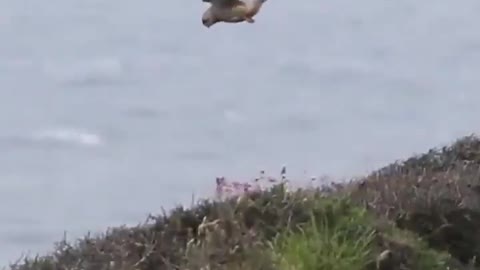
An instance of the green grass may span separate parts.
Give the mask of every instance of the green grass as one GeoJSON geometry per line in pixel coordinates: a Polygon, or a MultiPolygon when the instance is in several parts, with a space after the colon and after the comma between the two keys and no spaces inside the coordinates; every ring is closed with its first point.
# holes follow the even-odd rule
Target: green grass
{"type": "Polygon", "coordinates": [[[429,248],[423,240],[411,232],[401,230],[390,225],[384,226],[383,230],[379,231],[374,218],[366,209],[353,206],[345,199],[340,200],[320,199],[317,203],[323,206],[323,210],[318,216],[311,212],[310,221],[297,229],[288,230],[278,235],[272,242],[273,259],[277,262],[279,270],[363,270],[376,268],[376,258],[382,251],[378,244],[378,240],[389,243],[389,247],[397,258],[393,264],[398,266],[402,264],[410,269],[427,270],[450,270],[455,269],[450,263],[451,259],[448,254],[429,248]]]}
{"type": "Polygon", "coordinates": [[[290,230],[283,233],[273,242],[273,252],[275,257],[279,263],[279,269],[286,270],[358,270],[365,269],[372,259],[372,254],[371,244],[374,239],[375,231],[370,222],[365,211],[358,208],[349,209],[348,214],[343,204],[328,201],[324,202],[321,201],[318,203],[325,204],[326,211],[316,218],[313,212],[309,223],[297,232],[290,230]]]}

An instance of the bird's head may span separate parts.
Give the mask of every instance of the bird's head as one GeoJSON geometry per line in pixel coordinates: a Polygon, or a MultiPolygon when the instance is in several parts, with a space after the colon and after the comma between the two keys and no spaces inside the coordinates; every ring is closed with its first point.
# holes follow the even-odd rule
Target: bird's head
{"type": "Polygon", "coordinates": [[[209,10],[208,10],[203,14],[202,19],[202,23],[205,27],[209,28],[213,25],[219,21],[213,16],[209,10]]]}

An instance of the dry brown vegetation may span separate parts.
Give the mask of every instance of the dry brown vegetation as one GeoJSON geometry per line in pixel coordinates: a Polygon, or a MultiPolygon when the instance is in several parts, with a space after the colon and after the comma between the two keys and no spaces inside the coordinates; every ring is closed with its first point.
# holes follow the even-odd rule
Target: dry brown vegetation
{"type": "MultiPolygon", "coordinates": [[[[288,191],[283,181],[269,190],[246,190],[241,195],[219,200],[203,200],[189,210],[179,206],[169,213],[149,218],[146,223],[133,228],[121,227],[114,228],[101,235],[88,236],[73,243],[61,241],[48,256],[27,258],[9,267],[14,270],[49,269],[115,270],[212,269],[329,269],[392,269],[428,270],[433,269],[480,269],[480,189],[480,140],[473,135],[458,140],[450,146],[431,150],[427,153],[388,166],[360,179],[346,183],[294,191],[288,191]],[[331,253],[325,253],[321,247],[302,246],[302,241],[307,242],[315,237],[297,238],[312,220],[321,223],[327,221],[336,233],[344,238],[342,250],[355,252],[363,250],[350,249],[360,236],[351,234],[353,226],[367,232],[371,227],[374,236],[368,244],[362,257],[350,254],[357,261],[366,260],[365,265],[341,263],[326,264],[332,257],[331,253]],[[292,266],[298,258],[313,262],[310,266],[292,266]],[[299,246],[298,250],[288,249],[293,246],[299,246]]],[[[320,232],[330,241],[339,241],[335,238],[329,238],[331,230],[314,227],[312,233],[320,232]]],[[[217,179],[217,184],[222,185],[225,180],[217,179]]]]}

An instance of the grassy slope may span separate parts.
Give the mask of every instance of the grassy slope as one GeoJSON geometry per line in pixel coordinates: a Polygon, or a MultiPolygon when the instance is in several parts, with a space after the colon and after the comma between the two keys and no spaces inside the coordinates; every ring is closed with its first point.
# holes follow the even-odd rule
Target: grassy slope
{"type": "Polygon", "coordinates": [[[296,270],[323,269],[327,270],[394,269],[428,270],[432,269],[480,269],[480,261],[475,261],[480,254],[480,140],[475,137],[464,137],[448,147],[432,150],[425,154],[386,167],[361,179],[340,185],[289,192],[280,184],[267,191],[253,192],[221,201],[203,201],[191,209],[179,207],[164,215],[152,218],[146,223],[133,228],[117,227],[99,236],[82,238],[74,243],[59,242],[50,256],[28,259],[11,266],[11,269],[82,269],[86,270],[115,269],[275,269],[296,270]]]}

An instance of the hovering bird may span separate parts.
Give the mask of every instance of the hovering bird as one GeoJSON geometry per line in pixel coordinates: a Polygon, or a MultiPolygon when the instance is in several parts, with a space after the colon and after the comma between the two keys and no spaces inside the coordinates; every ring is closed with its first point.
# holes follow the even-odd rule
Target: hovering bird
{"type": "Polygon", "coordinates": [[[219,22],[232,23],[237,23],[245,21],[249,23],[254,23],[255,21],[253,18],[259,11],[261,7],[267,0],[201,0],[204,2],[210,3],[211,5],[204,13],[202,17],[202,22],[204,26],[208,28],[215,24],[219,22]]]}

